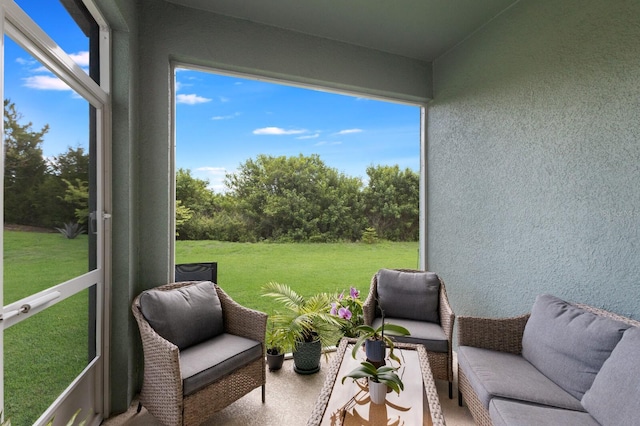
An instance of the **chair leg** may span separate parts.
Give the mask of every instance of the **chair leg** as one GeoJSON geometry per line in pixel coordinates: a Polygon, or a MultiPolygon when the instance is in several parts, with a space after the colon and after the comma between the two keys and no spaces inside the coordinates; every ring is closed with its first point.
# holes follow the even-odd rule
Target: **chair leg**
{"type": "Polygon", "coordinates": [[[262,403],[265,403],[265,385],[262,385],[262,403]]]}
{"type": "Polygon", "coordinates": [[[453,383],[451,382],[448,383],[449,387],[449,390],[448,388],[449,394],[449,399],[452,399],[453,397],[453,385],[452,387],[453,383]]]}
{"type": "Polygon", "coordinates": [[[143,405],[139,402],[137,409],[137,413],[140,413],[142,406],[143,405]]]}
{"type": "Polygon", "coordinates": [[[458,390],[458,404],[461,408],[463,405],[463,399],[462,394],[460,390],[458,390]]]}

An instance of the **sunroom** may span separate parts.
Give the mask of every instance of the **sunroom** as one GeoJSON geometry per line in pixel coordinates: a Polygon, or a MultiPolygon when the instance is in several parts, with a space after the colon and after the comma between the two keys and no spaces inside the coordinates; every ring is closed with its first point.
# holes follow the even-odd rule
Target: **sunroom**
{"type": "Polygon", "coordinates": [[[76,21],[86,23],[93,66],[88,75],[21,9],[22,1],[0,0],[5,38],[13,39],[89,103],[93,177],[91,197],[94,238],[90,272],[39,293],[3,305],[3,330],[80,292],[89,293],[94,330],[90,363],[36,423],[43,424],[54,414],[68,418],[78,406],[96,411],[92,425],[128,408],[140,389],[143,362],[138,330],[131,314],[131,302],[141,291],[173,281],[175,227],[174,88],[176,67],[186,67],[410,104],[422,107],[420,266],[444,276],[455,315],[506,316],[527,312],[537,294],[545,293],[596,306],[636,319],[640,319],[640,120],[640,3],[633,1],[524,0],[371,2],[366,0],[309,2],[290,0],[256,1],[154,0],[60,0],[76,21]]]}

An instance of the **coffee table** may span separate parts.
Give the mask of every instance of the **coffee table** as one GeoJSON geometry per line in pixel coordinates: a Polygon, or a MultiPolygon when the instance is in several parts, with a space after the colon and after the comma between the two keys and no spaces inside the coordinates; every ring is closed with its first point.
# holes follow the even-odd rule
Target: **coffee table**
{"type": "Polygon", "coordinates": [[[370,403],[366,382],[362,379],[356,382],[348,377],[342,385],[342,377],[355,368],[366,358],[363,353],[353,360],[352,349],[355,339],[343,338],[330,364],[324,384],[306,426],[328,425],[332,426],[357,424],[358,425],[403,425],[407,426],[424,425],[441,426],[445,423],[426,351],[422,345],[396,343],[394,352],[402,361],[398,374],[400,375],[406,388],[399,395],[394,392],[388,393],[384,404],[379,405],[370,403]]]}

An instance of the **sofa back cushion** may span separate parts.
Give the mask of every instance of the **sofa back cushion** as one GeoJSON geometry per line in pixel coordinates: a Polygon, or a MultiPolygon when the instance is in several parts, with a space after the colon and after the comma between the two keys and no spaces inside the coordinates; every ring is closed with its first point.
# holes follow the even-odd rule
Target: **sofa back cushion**
{"type": "Polygon", "coordinates": [[[158,334],[181,349],[189,347],[221,334],[224,330],[222,307],[213,283],[206,281],[170,290],[159,290],[153,289],[143,292],[140,297],[140,308],[144,317],[158,334]]]}
{"type": "Polygon", "coordinates": [[[383,309],[385,317],[391,317],[439,323],[439,315],[438,311],[439,301],[440,280],[434,272],[408,272],[386,269],[381,269],[377,274],[377,290],[379,306],[383,309]]]}
{"type": "Polygon", "coordinates": [[[604,425],[626,425],[637,424],[640,411],[640,364],[639,360],[640,348],[640,327],[631,327],[623,335],[621,340],[612,352],[610,357],[604,362],[591,387],[585,394],[582,400],[583,405],[595,419],[604,425]]]}
{"type": "Polygon", "coordinates": [[[537,297],[524,331],[522,343],[523,349],[522,355],[542,373],[574,397],[580,400],[592,384],[601,367],[621,338],[624,331],[631,326],[624,323],[588,312],[551,295],[542,295],[537,297]]]}

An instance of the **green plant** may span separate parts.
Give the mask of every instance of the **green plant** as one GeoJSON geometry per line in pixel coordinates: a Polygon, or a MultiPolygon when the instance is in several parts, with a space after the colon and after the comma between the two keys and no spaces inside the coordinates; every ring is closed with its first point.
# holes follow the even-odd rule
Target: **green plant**
{"type": "Polygon", "coordinates": [[[399,394],[401,390],[404,390],[404,385],[397,373],[398,368],[384,365],[377,368],[372,364],[366,361],[362,361],[360,366],[345,375],[342,379],[342,384],[347,378],[351,378],[355,380],[363,378],[367,378],[375,382],[385,384],[394,391],[399,394]]]}
{"type": "Polygon", "coordinates": [[[267,353],[271,355],[276,355],[287,352],[292,350],[292,348],[288,346],[282,329],[276,327],[272,318],[270,317],[268,321],[269,322],[266,333],[266,338],[265,340],[267,353]]]}
{"type": "Polygon", "coordinates": [[[320,293],[307,298],[300,295],[287,285],[274,282],[271,282],[262,287],[263,296],[270,298],[280,304],[284,311],[279,311],[272,316],[273,326],[286,347],[295,348],[298,342],[310,342],[318,338],[323,346],[329,346],[334,344],[339,336],[340,320],[329,313],[331,297],[328,293],[320,293]]]}
{"type": "Polygon", "coordinates": [[[78,223],[74,222],[64,224],[63,228],[56,227],[55,229],[57,230],[68,239],[75,239],[76,237],[84,232],[84,227],[78,223]]]}
{"type": "Polygon", "coordinates": [[[354,338],[358,336],[356,328],[364,323],[364,319],[362,302],[359,297],[360,295],[359,291],[354,287],[350,287],[349,295],[345,296],[343,291],[339,296],[336,297],[336,301],[331,303],[331,308],[330,313],[340,318],[343,322],[341,328],[342,334],[346,337],[350,337],[354,338]]]}
{"type": "Polygon", "coordinates": [[[388,336],[406,336],[410,334],[409,330],[399,325],[388,323],[384,323],[384,317],[383,319],[383,323],[378,327],[374,329],[373,327],[365,324],[358,326],[355,330],[360,335],[352,350],[352,356],[355,358],[360,347],[364,344],[366,340],[376,340],[383,341],[389,348],[389,357],[395,361],[400,362],[399,358],[394,353],[394,341],[388,336]]]}
{"type": "Polygon", "coordinates": [[[374,244],[378,242],[378,236],[376,231],[375,228],[371,227],[367,227],[363,232],[361,239],[363,243],[368,244],[374,244]]]}

